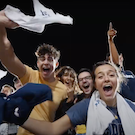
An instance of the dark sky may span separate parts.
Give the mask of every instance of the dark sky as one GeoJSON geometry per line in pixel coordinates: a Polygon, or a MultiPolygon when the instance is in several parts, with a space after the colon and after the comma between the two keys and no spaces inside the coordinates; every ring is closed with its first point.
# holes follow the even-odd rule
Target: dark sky
{"type": "MultiPolygon", "coordinates": [[[[70,15],[73,19],[73,25],[54,24],[46,25],[44,32],[40,34],[38,33],[31,32],[27,30],[20,28],[13,30],[8,30],[8,36],[14,48],[16,54],[22,62],[29,65],[33,67],[36,65],[36,57],[33,55],[36,50],[38,45],[44,43],[48,43],[53,45],[61,51],[60,66],[68,65],[75,69],[76,73],[81,67],[86,67],[91,69],[93,64],[98,61],[105,59],[106,54],[108,51],[107,34],[108,27],[110,20],[113,24],[113,26],[117,31],[117,36],[115,39],[115,43],[119,53],[123,53],[125,69],[132,70],[135,74],[135,67],[134,60],[135,54],[134,50],[135,42],[135,10],[133,2],[112,2],[114,1],[108,2],[92,2],[88,1],[86,2],[82,0],[75,1],[69,2],[71,1],[62,1],[52,2],[49,0],[39,0],[45,6],[52,9],[56,12],[60,13],[64,15],[70,15]]],[[[2,4],[0,4],[0,8],[4,9],[7,4],[11,5],[18,8],[26,14],[30,15],[34,15],[33,9],[33,5],[32,0],[3,0],[2,4]]]]}

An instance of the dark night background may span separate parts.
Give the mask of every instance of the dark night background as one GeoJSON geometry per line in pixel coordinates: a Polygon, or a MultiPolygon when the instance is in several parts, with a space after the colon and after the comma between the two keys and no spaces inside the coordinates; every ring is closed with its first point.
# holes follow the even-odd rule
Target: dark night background
{"type": "MultiPolygon", "coordinates": [[[[135,4],[132,2],[100,2],[84,1],[80,0],[76,1],[62,1],[52,2],[49,0],[39,0],[45,6],[52,9],[56,12],[60,13],[64,15],[70,15],[73,19],[73,25],[57,24],[52,24],[46,25],[44,32],[40,34],[38,33],[31,32],[27,30],[20,28],[13,30],[7,29],[8,37],[11,42],[16,54],[22,62],[34,68],[36,65],[36,58],[34,54],[36,50],[38,45],[44,43],[48,43],[53,45],[61,51],[60,66],[68,65],[75,69],[77,73],[81,67],[86,67],[91,69],[93,64],[98,61],[105,59],[106,54],[108,51],[107,34],[108,27],[110,20],[113,24],[113,26],[117,31],[117,36],[114,40],[119,53],[123,52],[124,61],[124,65],[125,69],[128,69],[135,73],[135,65],[134,61],[135,55],[134,49],[135,43],[135,4]]],[[[24,13],[28,15],[34,15],[33,9],[33,5],[32,0],[20,0],[16,1],[12,0],[1,0],[0,9],[4,9],[7,4],[11,5],[20,9],[24,13]]],[[[1,80],[1,84],[6,83],[12,79],[4,79],[7,78],[11,78],[9,75],[1,80]]]]}

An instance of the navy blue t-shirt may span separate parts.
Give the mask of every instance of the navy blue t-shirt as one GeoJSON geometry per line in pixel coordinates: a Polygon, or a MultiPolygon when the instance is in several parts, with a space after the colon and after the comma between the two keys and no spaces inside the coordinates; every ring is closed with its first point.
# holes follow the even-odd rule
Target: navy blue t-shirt
{"type": "MultiPolygon", "coordinates": [[[[85,124],[86,124],[87,120],[87,114],[90,101],[90,98],[86,99],[84,99],[81,101],[77,103],[69,109],[66,113],[69,117],[73,126],[76,127],[76,125],[85,124]]],[[[112,123],[109,124],[107,129],[105,130],[104,135],[124,135],[124,132],[122,126],[121,121],[120,119],[116,108],[112,108],[110,107],[109,111],[111,108],[111,112],[115,113],[118,117],[118,119],[113,120],[112,123]]],[[[126,101],[133,110],[135,113],[135,106],[132,101],[125,99],[126,101]]]]}
{"type": "Polygon", "coordinates": [[[123,74],[127,81],[126,84],[124,81],[121,85],[120,94],[125,98],[126,98],[134,102],[135,102],[135,76],[131,71],[127,70],[126,71],[122,71],[123,74]]]}

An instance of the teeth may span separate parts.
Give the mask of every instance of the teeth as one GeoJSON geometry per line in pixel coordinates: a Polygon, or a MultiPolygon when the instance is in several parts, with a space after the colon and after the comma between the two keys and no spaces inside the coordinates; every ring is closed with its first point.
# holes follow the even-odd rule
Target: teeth
{"type": "Polygon", "coordinates": [[[110,85],[106,85],[102,88],[106,91],[108,91],[112,89],[112,86],[110,85]]]}
{"type": "Polygon", "coordinates": [[[111,87],[111,85],[106,85],[103,87],[111,87]]]}
{"type": "Polygon", "coordinates": [[[83,89],[84,87],[85,89],[90,87],[88,86],[90,85],[83,85],[83,89]]]}
{"type": "Polygon", "coordinates": [[[69,84],[69,82],[64,82],[67,84],[69,84]]]}

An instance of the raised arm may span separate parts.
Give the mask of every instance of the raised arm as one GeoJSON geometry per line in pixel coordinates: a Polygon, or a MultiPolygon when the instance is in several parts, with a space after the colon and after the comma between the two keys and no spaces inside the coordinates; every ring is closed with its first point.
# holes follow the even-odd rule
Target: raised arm
{"type": "Polygon", "coordinates": [[[6,27],[7,28],[13,28],[19,25],[17,25],[17,24],[8,19],[5,15],[4,11],[2,11],[4,10],[0,11],[0,59],[2,63],[6,68],[8,71],[18,76],[18,77],[22,77],[25,74],[26,70],[26,69],[23,63],[19,60],[17,56],[15,55],[14,50],[10,42],[7,37],[6,27]]]}
{"type": "Polygon", "coordinates": [[[116,35],[117,31],[112,28],[112,24],[110,21],[109,28],[109,29],[107,33],[108,35],[108,40],[109,46],[110,56],[111,62],[112,60],[115,64],[119,64],[119,54],[116,47],[114,43],[114,40],[113,40],[116,35]]]}
{"type": "Polygon", "coordinates": [[[68,129],[72,127],[72,125],[68,116],[69,115],[64,115],[64,116],[52,123],[50,122],[42,121],[30,118],[28,118],[26,122],[22,125],[22,127],[31,132],[37,135],[59,135],[63,133],[68,130],[68,129]]]}

